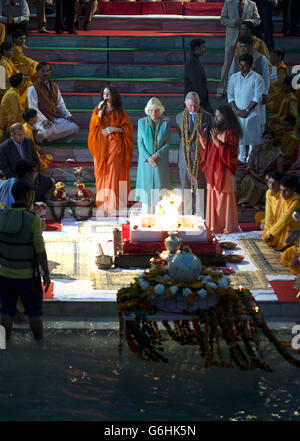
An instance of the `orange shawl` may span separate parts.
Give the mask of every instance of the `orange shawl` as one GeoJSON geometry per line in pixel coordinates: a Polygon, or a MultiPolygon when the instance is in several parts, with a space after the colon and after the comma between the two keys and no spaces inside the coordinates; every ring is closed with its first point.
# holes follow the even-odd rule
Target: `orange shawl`
{"type": "Polygon", "coordinates": [[[129,171],[132,162],[133,146],[133,126],[125,110],[122,112],[111,111],[106,114],[103,112],[100,120],[98,115],[99,111],[98,107],[95,107],[90,122],[89,127],[88,146],[94,160],[94,169],[97,192],[104,188],[109,188],[113,190],[118,198],[119,193],[117,185],[117,181],[128,181],[128,191],[130,190],[129,179],[129,171]],[[109,126],[123,128],[123,133],[115,132],[106,136],[101,133],[103,129],[109,126]]]}

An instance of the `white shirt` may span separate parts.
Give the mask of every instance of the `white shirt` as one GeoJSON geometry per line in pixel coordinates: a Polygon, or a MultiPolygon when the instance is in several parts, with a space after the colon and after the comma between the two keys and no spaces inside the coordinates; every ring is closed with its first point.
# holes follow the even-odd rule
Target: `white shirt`
{"type": "Polygon", "coordinates": [[[235,73],[230,77],[228,85],[228,102],[229,104],[234,101],[237,107],[242,110],[247,109],[252,100],[257,103],[261,102],[262,95],[265,89],[263,77],[255,72],[251,70],[245,77],[239,72],[235,73]]]}
{"type": "MultiPolygon", "coordinates": [[[[251,70],[244,78],[240,71],[233,74],[229,80],[227,93],[229,105],[234,101],[237,107],[242,110],[247,109],[251,102],[260,103],[265,89],[264,86],[264,81],[262,76],[251,70]]],[[[246,118],[239,118],[243,134],[240,140],[240,144],[249,145],[259,144],[261,142],[262,130],[262,126],[261,122],[262,118],[261,104],[254,107],[246,118]]]]}
{"type": "MultiPolygon", "coordinates": [[[[28,105],[28,107],[36,110],[37,111],[38,119],[38,123],[40,123],[46,121],[47,119],[45,115],[39,111],[38,104],[38,98],[37,93],[34,86],[30,86],[27,91],[28,105]]],[[[56,109],[61,116],[62,118],[66,119],[71,116],[71,114],[67,109],[64,102],[63,98],[62,98],[60,90],[58,88],[58,93],[56,109]]],[[[49,89],[50,89],[50,85],[48,84],[49,89]]]]}
{"type": "MultiPolygon", "coordinates": [[[[264,95],[268,95],[270,84],[270,79],[269,68],[267,60],[265,56],[261,54],[261,64],[262,76],[264,80],[264,84],[265,88],[264,91],[264,95]]],[[[234,72],[235,64],[235,60],[233,60],[229,71],[228,78],[232,77],[231,76],[234,72]]]]}

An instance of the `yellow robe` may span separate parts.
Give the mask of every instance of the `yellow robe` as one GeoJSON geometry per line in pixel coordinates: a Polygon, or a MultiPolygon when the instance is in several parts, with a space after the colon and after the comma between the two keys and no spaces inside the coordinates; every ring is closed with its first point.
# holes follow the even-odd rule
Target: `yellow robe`
{"type": "Polygon", "coordinates": [[[262,235],[263,240],[271,247],[279,251],[289,246],[293,245],[293,243],[288,245],[285,241],[289,235],[289,230],[297,228],[300,228],[300,222],[293,221],[292,215],[295,210],[300,208],[300,195],[294,193],[289,199],[285,200],[280,196],[276,202],[268,193],[271,190],[268,190],[266,196],[265,226],[262,235]],[[272,241],[266,241],[266,238],[270,233],[273,237],[272,241]]]}
{"type": "MultiPolygon", "coordinates": [[[[19,122],[23,122],[23,118],[22,115],[24,111],[24,107],[22,106],[20,97],[19,90],[12,87],[5,93],[2,99],[0,106],[0,129],[8,134],[9,134],[10,126],[15,123],[19,122]]],[[[2,133],[2,139],[3,137],[3,131],[2,133]]]]}
{"type": "Polygon", "coordinates": [[[294,133],[295,132],[286,132],[285,136],[282,137],[282,141],[280,147],[284,160],[284,167],[288,169],[290,168],[292,164],[296,162],[298,155],[299,141],[297,137],[294,133]]]}
{"type": "Polygon", "coordinates": [[[38,62],[30,58],[25,56],[23,52],[23,48],[20,46],[14,45],[13,48],[13,54],[11,58],[11,59],[15,66],[23,75],[28,76],[31,78],[32,82],[34,82],[37,78],[36,71],[36,67],[38,64],[38,62]]]}
{"type": "Polygon", "coordinates": [[[283,94],[281,100],[278,99],[278,111],[274,114],[267,117],[266,128],[274,131],[275,135],[275,144],[280,146],[282,142],[285,135],[285,132],[283,127],[284,119],[289,115],[293,115],[296,119],[297,122],[293,133],[296,133],[296,129],[298,125],[298,103],[296,98],[293,92],[285,93],[283,94]],[[280,121],[275,121],[276,118],[280,121]]]}
{"type": "Polygon", "coordinates": [[[293,259],[297,256],[300,256],[300,247],[295,245],[287,249],[282,253],[281,258],[281,264],[282,264],[289,267],[290,271],[292,274],[297,275],[300,273],[300,265],[294,268],[291,268],[291,264],[293,259]]]}
{"type": "MultiPolygon", "coordinates": [[[[10,59],[4,56],[2,56],[0,60],[0,65],[4,67],[6,72],[6,89],[0,91],[0,94],[3,96],[5,93],[10,87],[9,78],[13,75],[21,72],[19,72],[19,71],[14,64],[10,59]]],[[[27,95],[27,91],[28,87],[32,85],[32,82],[25,79],[22,87],[19,91],[21,103],[24,108],[28,107],[27,95]]]]}
{"type": "MultiPolygon", "coordinates": [[[[285,77],[290,76],[290,73],[287,67],[283,61],[277,66],[276,65],[277,71],[277,79],[276,81],[272,81],[270,82],[270,86],[267,98],[266,108],[267,112],[273,112],[273,113],[277,112],[278,107],[278,103],[280,99],[281,92],[281,88],[283,81],[285,77]]],[[[284,96],[284,91],[282,95],[284,96]]]]}
{"type": "MultiPolygon", "coordinates": [[[[272,63],[270,57],[269,51],[265,42],[261,39],[260,39],[255,36],[253,36],[253,50],[254,50],[265,56],[267,60],[269,69],[269,73],[271,74],[272,70],[272,63]]],[[[238,41],[236,47],[235,55],[241,55],[240,44],[238,41]]]]}
{"type": "Polygon", "coordinates": [[[49,163],[53,162],[53,156],[50,154],[43,154],[42,152],[42,148],[36,144],[34,139],[32,127],[27,123],[25,122],[23,125],[25,132],[25,137],[26,137],[30,138],[33,142],[38,158],[39,156],[40,164],[40,170],[42,171],[47,169],[49,163]]]}

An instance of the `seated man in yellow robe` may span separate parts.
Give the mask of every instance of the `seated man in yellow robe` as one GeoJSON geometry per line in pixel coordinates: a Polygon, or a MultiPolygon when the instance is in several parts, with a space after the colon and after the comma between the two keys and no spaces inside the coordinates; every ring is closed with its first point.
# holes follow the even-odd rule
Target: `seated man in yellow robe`
{"type": "MultiPolygon", "coordinates": [[[[285,135],[283,126],[284,120],[287,116],[292,115],[296,118],[296,121],[298,121],[298,103],[293,90],[292,83],[292,77],[284,77],[281,90],[282,93],[278,94],[278,101],[277,109],[276,113],[267,117],[266,128],[274,131],[275,135],[275,144],[280,146],[285,135]]],[[[295,127],[295,134],[296,132],[296,125],[295,127]]]]}
{"type": "Polygon", "coordinates": [[[10,126],[15,123],[24,121],[22,116],[24,109],[21,103],[20,95],[20,91],[23,86],[23,76],[20,72],[11,76],[9,81],[10,81],[11,86],[5,94],[2,99],[0,106],[0,130],[1,142],[3,141],[3,137],[4,131],[9,137],[10,131],[10,126]]]}
{"type": "Polygon", "coordinates": [[[298,155],[299,144],[299,140],[295,133],[296,122],[296,118],[292,115],[288,115],[284,120],[283,124],[284,128],[284,133],[281,144],[279,146],[283,156],[284,168],[285,171],[289,170],[292,165],[297,161],[298,155]]]}
{"type": "MultiPolygon", "coordinates": [[[[5,92],[10,88],[9,78],[15,74],[20,73],[12,61],[11,58],[13,51],[13,44],[9,42],[5,42],[0,45],[0,55],[1,57],[0,62],[0,66],[4,66],[6,73],[6,86],[4,90],[0,90],[0,101],[5,92]]],[[[30,77],[24,76],[24,79],[22,87],[19,92],[20,96],[21,103],[24,108],[28,107],[27,94],[27,88],[33,83],[30,81],[30,77]]]]}
{"type": "Polygon", "coordinates": [[[281,91],[282,84],[284,80],[284,78],[290,76],[290,72],[289,72],[288,68],[284,62],[284,58],[285,54],[284,50],[274,48],[271,54],[271,61],[273,66],[276,67],[277,79],[274,81],[271,80],[270,85],[266,106],[267,112],[271,112],[276,113],[278,106],[278,95],[281,91]]]}
{"type": "MultiPolygon", "coordinates": [[[[284,176],[280,182],[280,189],[281,197],[279,198],[274,211],[273,208],[270,220],[266,219],[265,226],[262,237],[266,244],[276,250],[282,251],[295,243],[286,243],[286,240],[289,235],[289,230],[297,228],[300,228],[300,222],[296,222],[293,217],[294,210],[300,209],[300,195],[296,193],[296,182],[291,176],[284,176]]],[[[266,201],[266,218],[267,216],[267,205],[268,201],[266,201]]]]}
{"type": "MultiPolygon", "coordinates": [[[[255,28],[254,24],[250,21],[245,20],[240,24],[239,38],[244,36],[248,36],[252,37],[253,41],[253,45],[252,48],[253,50],[258,52],[266,57],[269,68],[269,72],[271,75],[272,67],[272,63],[270,57],[269,51],[266,44],[263,40],[259,38],[254,35],[255,28]]],[[[240,55],[242,54],[239,41],[238,40],[236,47],[235,55],[240,55]]]]}
{"type": "Polygon", "coordinates": [[[38,62],[24,55],[23,50],[26,41],[26,37],[22,30],[18,29],[13,31],[12,35],[13,49],[11,59],[17,69],[24,75],[29,77],[33,83],[37,78],[36,71],[36,67],[38,62]]]}
{"type": "Polygon", "coordinates": [[[43,152],[41,147],[36,144],[35,141],[33,132],[34,124],[36,124],[38,120],[37,111],[34,109],[26,109],[23,114],[23,118],[25,122],[23,125],[25,132],[25,137],[27,137],[31,139],[33,143],[38,157],[40,161],[40,171],[46,170],[48,168],[48,164],[52,162],[53,162],[53,155],[49,154],[43,152]]]}
{"type": "Polygon", "coordinates": [[[279,201],[281,197],[280,188],[280,182],[282,178],[282,174],[275,169],[272,169],[265,172],[264,176],[268,189],[265,196],[265,211],[260,211],[256,213],[255,217],[256,223],[264,223],[262,236],[264,236],[264,233],[269,229],[273,222],[275,217],[275,212],[278,216],[280,208],[279,201]]]}

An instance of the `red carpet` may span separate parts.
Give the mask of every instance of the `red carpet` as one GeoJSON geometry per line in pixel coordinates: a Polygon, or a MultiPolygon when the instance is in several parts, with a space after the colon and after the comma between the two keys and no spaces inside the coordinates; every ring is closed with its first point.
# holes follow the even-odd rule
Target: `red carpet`
{"type": "Polygon", "coordinates": [[[98,14],[107,15],[174,15],[197,16],[220,16],[223,6],[223,2],[211,2],[206,3],[198,2],[193,3],[169,2],[164,1],[158,2],[145,2],[141,1],[135,2],[113,1],[108,2],[98,1],[98,14]]]}
{"type": "Polygon", "coordinates": [[[61,222],[56,221],[47,219],[46,222],[46,230],[44,231],[61,231],[62,229],[62,227],[61,222]]]}
{"type": "Polygon", "coordinates": [[[294,288],[295,283],[295,279],[291,281],[270,281],[270,283],[272,287],[278,298],[279,302],[299,302],[300,300],[300,299],[295,298],[298,292],[298,290],[294,288]]]}

